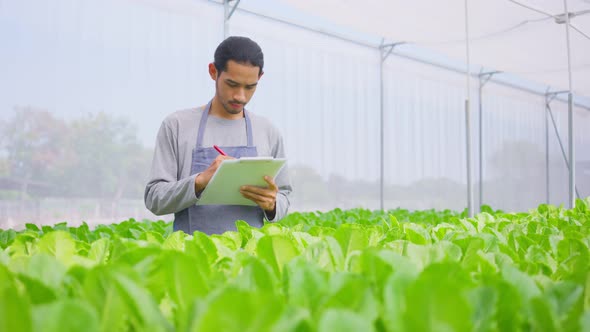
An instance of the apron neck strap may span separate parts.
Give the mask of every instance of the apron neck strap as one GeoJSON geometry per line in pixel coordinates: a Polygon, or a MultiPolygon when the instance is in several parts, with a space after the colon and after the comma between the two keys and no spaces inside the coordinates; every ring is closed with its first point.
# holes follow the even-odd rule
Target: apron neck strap
{"type": "MultiPolygon", "coordinates": [[[[211,107],[212,101],[210,101],[206,106],[203,112],[200,120],[197,138],[196,147],[202,147],[203,138],[208,117],[209,112],[211,107]]],[[[247,144],[248,147],[253,147],[253,138],[252,131],[251,120],[245,108],[244,108],[243,112],[245,119],[246,124],[247,144]]]]}

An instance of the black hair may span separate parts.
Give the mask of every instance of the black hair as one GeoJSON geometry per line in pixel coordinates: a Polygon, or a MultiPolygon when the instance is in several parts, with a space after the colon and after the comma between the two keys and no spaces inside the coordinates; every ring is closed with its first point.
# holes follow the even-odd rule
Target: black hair
{"type": "Polygon", "coordinates": [[[227,62],[230,60],[243,64],[248,64],[259,67],[259,74],[263,73],[264,60],[262,51],[259,45],[255,42],[247,37],[231,36],[220,43],[215,52],[214,57],[214,64],[218,72],[225,71],[227,70],[227,62]]]}

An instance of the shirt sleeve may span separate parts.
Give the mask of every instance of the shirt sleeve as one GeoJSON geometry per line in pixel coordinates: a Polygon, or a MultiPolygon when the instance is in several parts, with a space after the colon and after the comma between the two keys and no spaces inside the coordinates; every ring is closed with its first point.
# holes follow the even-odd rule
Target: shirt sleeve
{"type": "Polygon", "coordinates": [[[178,179],[179,152],[177,148],[177,136],[175,131],[171,127],[170,122],[165,120],[162,124],[157,135],[149,182],[146,186],[144,196],[145,205],[150,211],[156,215],[162,215],[179,212],[195,204],[198,200],[194,187],[196,174],[183,179],[178,179]]]}
{"type": "MultiPolygon", "coordinates": [[[[288,171],[288,165],[286,164],[279,173],[275,179],[275,181],[279,189],[276,199],[276,211],[275,215],[273,219],[269,219],[265,211],[265,218],[271,222],[275,222],[280,220],[287,215],[290,204],[289,196],[292,191],[292,188],[288,171]]],[[[279,134],[273,149],[272,153],[274,158],[285,158],[286,156],[283,140],[280,134],[279,134]]]]}

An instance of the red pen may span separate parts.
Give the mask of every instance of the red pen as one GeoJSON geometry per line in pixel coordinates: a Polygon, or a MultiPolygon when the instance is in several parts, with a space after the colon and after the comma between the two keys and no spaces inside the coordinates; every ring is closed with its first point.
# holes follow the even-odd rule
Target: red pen
{"type": "Polygon", "coordinates": [[[226,156],[228,155],[221,149],[216,145],[213,145],[213,146],[221,155],[226,156]]]}

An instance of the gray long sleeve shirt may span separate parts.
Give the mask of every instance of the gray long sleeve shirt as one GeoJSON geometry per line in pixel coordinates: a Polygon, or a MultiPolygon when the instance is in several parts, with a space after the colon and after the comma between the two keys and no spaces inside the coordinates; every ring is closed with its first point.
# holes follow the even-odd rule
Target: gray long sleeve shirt
{"type": "MultiPolygon", "coordinates": [[[[161,126],[157,136],[149,183],[146,187],[144,196],[146,207],[156,215],[161,215],[174,213],[177,218],[179,212],[197,203],[199,198],[195,193],[194,187],[195,179],[198,174],[190,175],[192,151],[196,144],[199,123],[204,107],[178,111],[166,117],[161,126]]],[[[209,116],[206,126],[203,141],[203,147],[211,147],[215,144],[221,146],[245,146],[247,142],[245,119],[230,120],[209,116]]],[[[275,158],[285,158],[285,153],[282,137],[278,130],[265,118],[248,111],[252,124],[253,140],[259,156],[271,156],[275,158]]],[[[278,221],[286,215],[290,204],[288,196],[292,190],[286,165],[275,179],[279,190],[276,201],[276,216],[269,221],[278,221]]],[[[236,214],[236,220],[241,218],[236,214]]]]}

